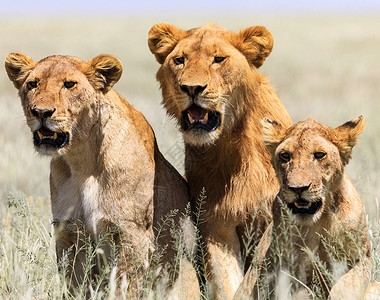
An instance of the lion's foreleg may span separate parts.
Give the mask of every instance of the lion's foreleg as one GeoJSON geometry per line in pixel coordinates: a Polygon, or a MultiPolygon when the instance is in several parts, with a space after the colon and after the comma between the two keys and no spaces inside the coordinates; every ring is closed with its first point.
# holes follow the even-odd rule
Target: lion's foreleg
{"type": "Polygon", "coordinates": [[[209,224],[201,230],[205,243],[206,253],[206,266],[207,288],[212,299],[232,299],[243,278],[243,264],[241,256],[241,252],[240,242],[234,226],[229,226],[226,223],[213,226],[209,224]],[[208,232],[208,228],[213,228],[212,232],[208,232]]]}
{"type": "Polygon", "coordinates": [[[334,300],[339,299],[360,299],[365,291],[369,283],[371,266],[371,258],[365,258],[358,263],[348,272],[342,276],[332,288],[330,292],[330,299],[334,300]]]}
{"type": "Polygon", "coordinates": [[[78,220],[79,221],[54,221],[54,228],[56,240],[56,249],[58,266],[60,271],[64,276],[70,293],[75,294],[76,289],[87,282],[89,283],[89,278],[90,270],[86,270],[86,254],[85,247],[86,239],[82,222],[78,220]]]}
{"type": "Polygon", "coordinates": [[[254,289],[255,287],[258,288],[256,285],[260,274],[260,270],[268,253],[269,248],[271,243],[272,230],[273,226],[273,221],[267,228],[259,242],[257,246],[254,254],[253,259],[249,267],[249,268],[244,276],[244,278],[234,296],[234,300],[245,299],[250,299],[254,297],[252,296],[258,293],[254,289]]]}

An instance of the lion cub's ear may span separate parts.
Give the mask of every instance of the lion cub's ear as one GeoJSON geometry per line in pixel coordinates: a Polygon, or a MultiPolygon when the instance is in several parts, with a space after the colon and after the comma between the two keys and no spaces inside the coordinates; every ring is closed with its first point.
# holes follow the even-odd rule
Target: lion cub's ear
{"type": "Polygon", "coordinates": [[[9,54],[5,60],[5,68],[9,78],[17,89],[20,89],[27,77],[29,73],[33,68],[37,64],[30,57],[21,53],[14,52],[9,54]]]}
{"type": "Polygon", "coordinates": [[[352,152],[352,148],[356,145],[358,136],[362,133],[366,126],[366,123],[363,116],[359,116],[359,117],[353,120],[349,121],[333,130],[334,134],[333,141],[335,143],[339,150],[342,160],[345,165],[349,162],[352,152]]]}
{"type": "Polygon", "coordinates": [[[163,64],[166,58],[174,48],[180,40],[186,36],[186,32],[172,25],[164,24],[156,24],[149,30],[148,37],[148,45],[150,50],[155,56],[157,61],[161,64],[163,64]]]}
{"type": "Polygon", "coordinates": [[[256,26],[241,30],[236,36],[235,34],[236,39],[233,43],[237,49],[243,53],[246,57],[248,61],[258,68],[262,65],[271,52],[273,47],[274,42],[273,37],[269,30],[262,26],[256,26]]]}
{"type": "Polygon", "coordinates": [[[267,149],[271,155],[273,157],[278,146],[282,141],[284,136],[285,136],[285,128],[280,124],[268,118],[265,118],[261,120],[263,135],[263,140],[267,149]]]}
{"type": "Polygon", "coordinates": [[[119,59],[111,55],[100,55],[94,58],[93,58],[88,61],[89,68],[87,72],[87,75],[94,88],[103,92],[104,94],[107,93],[120,78],[122,74],[123,69],[122,64],[119,59]]]}

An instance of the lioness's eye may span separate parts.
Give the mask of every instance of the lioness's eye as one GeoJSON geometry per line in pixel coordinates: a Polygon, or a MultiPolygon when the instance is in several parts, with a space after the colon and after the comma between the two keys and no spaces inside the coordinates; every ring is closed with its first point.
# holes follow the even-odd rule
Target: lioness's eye
{"type": "Polygon", "coordinates": [[[177,57],[173,59],[176,65],[184,64],[184,59],[185,61],[184,57],[177,57]]]}
{"type": "Polygon", "coordinates": [[[27,88],[29,89],[33,89],[37,87],[37,81],[29,81],[27,84],[27,88]]]}
{"type": "Polygon", "coordinates": [[[315,158],[319,160],[320,159],[324,158],[326,155],[326,153],[322,152],[315,152],[314,155],[315,158]]]}
{"type": "Polygon", "coordinates": [[[219,63],[223,62],[226,58],[227,57],[222,57],[216,56],[214,59],[214,63],[219,63]]]}
{"type": "Polygon", "coordinates": [[[289,162],[291,158],[291,154],[288,152],[283,152],[279,154],[280,159],[284,162],[289,162]]]}
{"type": "Polygon", "coordinates": [[[66,88],[68,88],[69,89],[75,86],[76,82],[71,81],[68,81],[64,82],[65,89],[66,88]]]}

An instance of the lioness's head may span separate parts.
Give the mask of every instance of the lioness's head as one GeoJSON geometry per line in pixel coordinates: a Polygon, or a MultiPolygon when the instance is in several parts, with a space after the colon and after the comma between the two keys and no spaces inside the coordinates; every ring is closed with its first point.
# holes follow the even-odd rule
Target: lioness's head
{"type": "Polygon", "coordinates": [[[5,67],[9,77],[19,92],[27,122],[33,133],[34,146],[39,153],[47,155],[64,154],[78,140],[90,137],[90,130],[96,120],[99,104],[99,100],[120,78],[122,71],[122,63],[116,58],[109,55],[101,55],[91,59],[87,63],[76,57],[64,56],[51,56],[36,62],[26,55],[19,53],[10,53],[5,61],[5,67]]]}
{"type": "Polygon", "coordinates": [[[296,220],[302,222],[316,222],[325,211],[330,211],[333,204],[329,202],[340,187],[344,172],[344,168],[351,156],[352,149],[356,143],[358,135],[365,129],[365,121],[361,116],[334,129],[328,127],[312,119],[298,123],[287,129],[274,121],[267,119],[262,120],[265,145],[272,156],[272,162],[281,186],[279,197],[285,203],[296,220]]]}
{"type": "Polygon", "coordinates": [[[273,40],[271,33],[264,27],[259,26],[246,29],[241,31],[237,34],[215,25],[209,25],[187,31],[165,24],[157,24],[150,29],[148,43],[151,51],[161,65],[156,77],[161,85],[163,96],[163,102],[169,114],[176,118],[184,134],[185,142],[197,146],[212,144],[225,132],[233,130],[237,120],[241,120],[240,115],[245,113],[244,101],[248,93],[255,93],[247,87],[257,86],[260,80],[257,75],[257,70],[263,63],[272,50],[273,40]]]}

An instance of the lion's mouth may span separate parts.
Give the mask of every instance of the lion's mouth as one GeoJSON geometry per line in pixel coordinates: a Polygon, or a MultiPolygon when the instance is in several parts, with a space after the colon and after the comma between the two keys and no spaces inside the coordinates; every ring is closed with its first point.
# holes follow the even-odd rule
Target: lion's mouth
{"type": "Polygon", "coordinates": [[[214,131],[220,124],[220,113],[216,111],[209,111],[200,107],[193,103],[188,109],[182,112],[182,117],[181,124],[184,131],[187,131],[196,128],[205,130],[209,132],[214,131]]]}
{"type": "Polygon", "coordinates": [[[38,147],[39,146],[43,144],[51,145],[55,147],[56,148],[61,148],[68,144],[69,138],[69,133],[65,132],[59,132],[61,133],[54,132],[50,130],[43,126],[39,130],[35,131],[33,135],[34,141],[34,145],[38,147]]]}
{"type": "Polygon", "coordinates": [[[322,200],[320,199],[317,201],[313,202],[307,201],[301,198],[291,203],[288,203],[288,207],[294,215],[295,214],[314,214],[321,208],[322,204],[322,200]]]}

